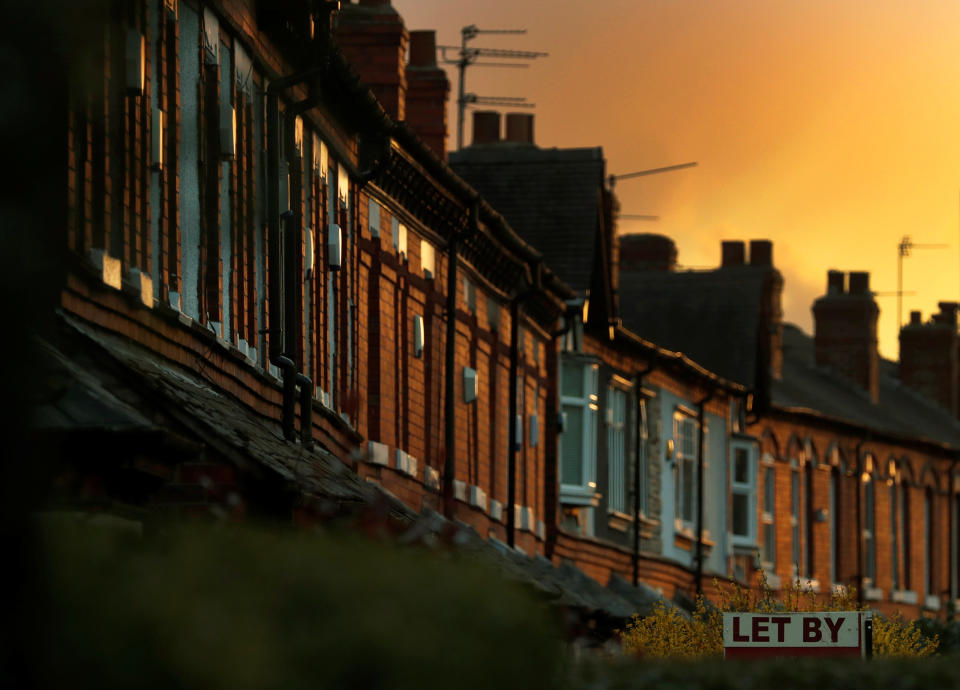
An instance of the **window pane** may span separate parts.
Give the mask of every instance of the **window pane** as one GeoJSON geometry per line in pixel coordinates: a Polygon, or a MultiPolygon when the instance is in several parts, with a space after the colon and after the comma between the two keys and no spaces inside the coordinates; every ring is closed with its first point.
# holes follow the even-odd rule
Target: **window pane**
{"type": "Polygon", "coordinates": [[[693,501],[694,497],[693,484],[693,474],[694,468],[692,459],[687,458],[682,461],[683,465],[682,480],[682,504],[683,508],[682,519],[687,522],[693,522],[693,501]]]}
{"type": "Polygon", "coordinates": [[[748,483],[750,478],[749,465],[749,458],[747,450],[742,448],[737,448],[734,452],[734,477],[733,481],[739,483],[748,483]]]}
{"type": "Polygon", "coordinates": [[[563,410],[566,417],[566,424],[561,438],[562,452],[562,469],[561,480],[563,484],[580,486],[584,484],[582,454],[584,429],[583,424],[583,408],[574,406],[564,406],[563,410]]]}
{"type": "Polygon", "coordinates": [[[766,563],[774,563],[774,524],[766,524],[764,528],[764,535],[761,558],[766,563]]]}
{"type": "Polygon", "coordinates": [[[795,519],[799,514],[799,476],[797,472],[793,472],[791,476],[791,514],[795,519]]]}
{"type": "Polygon", "coordinates": [[[775,490],[774,467],[766,467],[764,474],[764,511],[771,514],[774,514],[775,498],[775,490]]]}
{"type": "Polygon", "coordinates": [[[749,498],[747,494],[733,494],[733,531],[734,535],[744,537],[749,536],[749,498]]]}
{"type": "Polygon", "coordinates": [[[562,367],[562,396],[569,397],[584,398],[584,379],[582,367],[575,364],[564,363],[562,367]]]}

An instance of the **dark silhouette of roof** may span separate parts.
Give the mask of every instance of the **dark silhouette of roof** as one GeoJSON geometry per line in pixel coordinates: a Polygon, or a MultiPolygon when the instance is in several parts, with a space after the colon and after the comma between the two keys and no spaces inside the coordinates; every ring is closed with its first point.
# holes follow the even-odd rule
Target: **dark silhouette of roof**
{"type": "Polygon", "coordinates": [[[879,401],[874,405],[867,392],[830,369],[815,365],[813,339],[792,324],[785,324],[783,330],[783,379],[772,383],[773,402],[777,408],[810,411],[823,416],[856,424],[878,432],[960,447],[960,422],[935,402],[905,386],[895,375],[896,364],[882,359],[879,376],[879,401]]]}
{"type": "Polygon", "coordinates": [[[619,276],[619,310],[624,326],[661,347],[684,354],[705,368],[749,388],[755,388],[758,362],[758,329],[760,325],[764,277],[771,270],[769,266],[742,266],[710,271],[686,271],[680,272],[633,270],[621,264],[619,276]]]}
{"type": "Polygon", "coordinates": [[[495,144],[473,146],[449,155],[450,167],[497,209],[520,236],[543,254],[546,263],[563,281],[580,294],[590,287],[600,209],[600,193],[603,187],[604,162],[601,148],[542,149],[533,145],[502,142],[495,144]]]}

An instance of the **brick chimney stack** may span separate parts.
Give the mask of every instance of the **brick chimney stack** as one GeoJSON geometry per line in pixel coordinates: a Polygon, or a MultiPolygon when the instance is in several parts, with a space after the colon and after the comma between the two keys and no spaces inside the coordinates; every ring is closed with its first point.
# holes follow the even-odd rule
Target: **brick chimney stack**
{"type": "Polygon", "coordinates": [[[534,144],[534,115],[526,113],[508,113],[506,116],[506,132],[505,141],[524,144],[534,144]]]}
{"type": "Polygon", "coordinates": [[[474,111],[473,116],[473,145],[480,145],[500,142],[501,122],[501,113],[494,111],[474,111]]]}
{"type": "Polygon", "coordinates": [[[438,66],[436,59],[436,40],[434,31],[411,31],[410,36],[410,58],[406,70],[407,87],[406,98],[406,122],[441,159],[446,160],[447,114],[447,103],[450,87],[445,71],[438,66]]]}
{"type": "Polygon", "coordinates": [[[662,271],[669,272],[675,269],[678,255],[676,245],[672,239],[664,235],[649,233],[632,233],[619,235],[619,254],[618,261],[620,270],[631,271],[662,271]]]}
{"type": "Polygon", "coordinates": [[[397,121],[406,119],[406,101],[407,83],[405,60],[409,37],[401,16],[391,5],[389,0],[360,0],[359,4],[345,3],[337,16],[336,40],[344,55],[363,81],[371,90],[391,118],[397,121]]]}
{"type": "Polygon", "coordinates": [[[850,272],[847,277],[841,272],[831,270],[828,274],[827,294],[817,299],[812,308],[815,325],[814,347],[816,364],[829,368],[853,382],[868,393],[872,401],[876,403],[879,398],[879,358],[877,332],[879,309],[869,287],[869,272],[850,272]]]}
{"type": "Polygon", "coordinates": [[[721,268],[727,268],[741,266],[745,264],[746,258],[745,243],[742,241],[721,241],[721,268]]]}
{"type": "Polygon", "coordinates": [[[927,324],[922,324],[920,312],[912,310],[909,324],[905,325],[900,332],[900,354],[899,371],[901,382],[941,405],[956,417],[960,412],[960,344],[958,334],[958,302],[939,302],[939,313],[935,313],[927,324]]]}

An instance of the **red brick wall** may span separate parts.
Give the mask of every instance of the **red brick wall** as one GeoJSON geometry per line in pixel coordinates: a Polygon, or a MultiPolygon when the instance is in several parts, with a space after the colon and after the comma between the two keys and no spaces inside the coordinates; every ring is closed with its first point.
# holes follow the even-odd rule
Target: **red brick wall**
{"type": "MultiPolygon", "coordinates": [[[[875,500],[876,587],[882,590],[882,600],[865,602],[885,610],[900,609],[910,615],[919,615],[927,591],[924,567],[926,543],[924,515],[925,484],[934,485],[934,588],[930,593],[943,597],[949,590],[949,546],[950,514],[948,497],[943,494],[944,477],[950,466],[948,453],[920,444],[895,443],[888,441],[865,441],[850,428],[793,415],[774,415],[755,424],[751,431],[759,436],[767,432],[775,441],[779,456],[776,463],[777,501],[776,530],[776,573],[786,585],[793,574],[792,551],[793,536],[790,524],[790,458],[808,440],[820,466],[813,473],[813,508],[829,508],[830,449],[836,447],[848,470],[840,478],[838,526],[839,541],[836,584],[858,585],[862,569],[858,561],[857,526],[857,501],[860,494],[861,528],[866,528],[866,506],[864,484],[860,476],[867,467],[866,456],[872,457],[875,500]],[[908,523],[904,526],[899,519],[899,549],[903,550],[904,530],[909,530],[909,588],[919,596],[919,605],[908,605],[892,601],[893,574],[890,484],[906,485],[910,502],[908,523]],[[904,464],[908,470],[891,473],[888,469],[891,459],[904,464]],[[858,449],[861,461],[857,462],[858,449]]],[[[830,525],[829,521],[813,525],[815,567],[813,574],[825,596],[830,580],[830,525]]],[[[762,508],[763,478],[762,472],[757,490],[758,508],[762,508]]],[[[907,589],[905,567],[901,560],[900,589],[907,589]]],[[[866,559],[866,548],[858,557],[866,559]]]]}

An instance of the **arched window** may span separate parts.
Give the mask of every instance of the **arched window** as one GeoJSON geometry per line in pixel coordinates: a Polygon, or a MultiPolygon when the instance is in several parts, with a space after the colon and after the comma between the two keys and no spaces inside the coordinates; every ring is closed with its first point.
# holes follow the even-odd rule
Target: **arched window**
{"type": "Polygon", "coordinates": [[[876,580],[876,493],[873,457],[868,455],[864,461],[864,470],[861,477],[864,489],[863,520],[863,573],[866,586],[874,587],[876,580]]]}
{"type": "Polygon", "coordinates": [[[888,463],[888,479],[891,523],[890,521],[890,529],[891,536],[890,547],[891,584],[893,592],[901,589],[899,556],[900,528],[898,518],[898,485],[900,481],[895,460],[891,458],[888,463]]]}
{"type": "Polygon", "coordinates": [[[927,597],[935,596],[937,591],[937,580],[935,570],[935,557],[936,553],[935,544],[936,531],[935,524],[935,501],[934,488],[927,485],[924,492],[924,527],[925,541],[924,558],[925,584],[927,597]]]}
{"type": "Polygon", "coordinates": [[[904,470],[909,470],[909,465],[903,464],[900,470],[901,481],[899,489],[899,508],[901,531],[901,545],[902,585],[903,589],[908,591],[912,589],[912,543],[910,526],[911,522],[911,498],[909,474],[904,474],[904,470]]]}
{"type": "Polygon", "coordinates": [[[831,467],[829,485],[829,509],[830,561],[830,577],[831,583],[836,584],[840,579],[840,553],[841,517],[841,508],[842,504],[841,497],[842,478],[846,473],[846,466],[837,444],[833,443],[829,449],[826,456],[831,467]]]}
{"type": "Polygon", "coordinates": [[[814,525],[817,518],[816,514],[814,484],[814,473],[818,463],[815,449],[809,438],[804,445],[803,462],[803,491],[804,497],[803,520],[804,528],[803,532],[805,545],[803,576],[805,580],[810,581],[815,580],[815,552],[814,525]]]}

